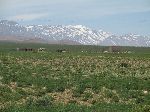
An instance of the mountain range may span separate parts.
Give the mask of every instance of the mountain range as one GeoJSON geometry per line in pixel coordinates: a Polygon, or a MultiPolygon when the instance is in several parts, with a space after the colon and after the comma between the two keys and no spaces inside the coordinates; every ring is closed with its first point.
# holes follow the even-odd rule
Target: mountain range
{"type": "Polygon", "coordinates": [[[24,42],[39,43],[58,44],[80,45],[92,45],[111,46],[141,46],[150,47],[150,37],[148,36],[143,36],[135,34],[128,34],[119,36],[102,30],[96,30],[80,25],[20,25],[16,22],[15,21],[1,20],[0,23],[0,41],[5,41],[24,42]]]}

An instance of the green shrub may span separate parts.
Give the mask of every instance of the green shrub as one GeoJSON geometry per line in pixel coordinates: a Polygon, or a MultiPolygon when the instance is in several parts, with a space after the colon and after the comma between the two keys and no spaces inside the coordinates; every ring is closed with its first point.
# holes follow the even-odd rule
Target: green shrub
{"type": "Polygon", "coordinates": [[[45,107],[53,105],[52,104],[53,98],[49,96],[45,95],[47,96],[43,96],[37,99],[35,103],[37,107],[38,106],[42,106],[45,107]]]}
{"type": "Polygon", "coordinates": [[[26,105],[29,107],[35,106],[40,107],[48,107],[52,106],[53,102],[53,98],[51,96],[45,95],[46,96],[39,97],[35,99],[36,98],[30,97],[28,98],[26,102],[26,105]]]}

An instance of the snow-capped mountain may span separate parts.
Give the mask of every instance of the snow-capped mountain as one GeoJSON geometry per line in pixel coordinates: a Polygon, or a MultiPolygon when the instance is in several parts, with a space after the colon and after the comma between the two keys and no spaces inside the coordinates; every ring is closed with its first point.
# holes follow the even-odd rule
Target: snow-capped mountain
{"type": "Polygon", "coordinates": [[[65,44],[69,43],[72,44],[77,43],[75,44],[92,45],[103,45],[108,46],[112,45],[127,46],[150,46],[150,37],[143,36],[131,34],[121,36],[117,36],[113,34],[106,32],[105,32],[102,30],[94,30],[81,25],[70,25],[66,26],[62,25],[38,25],[32,25],[22,26],[17,23],[13,21],[2,20],[1,22],[0,20],[0,40],[15,40],[22,41],[37,40],[42,42],[43,41],[46,43],[54,43],[65,42],[65,44]]]}

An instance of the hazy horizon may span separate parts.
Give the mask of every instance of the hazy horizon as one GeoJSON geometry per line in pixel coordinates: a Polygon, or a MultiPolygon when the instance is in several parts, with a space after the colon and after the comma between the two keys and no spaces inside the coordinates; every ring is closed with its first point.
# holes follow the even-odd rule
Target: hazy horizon
{"type": "Polygon", "coordinates": [[[95,29],[102,29],[105,31],[120,35],[125,34],[131,33],[145,35],[150,35],[149,28],[150,30],[150,1],[148,0],[133,0],[135,1],[128,0],[124,1],[124,0],[91,0],[58,0],[53,1],[51,0],[37,0],[39,1],[33,0],[15,0],[11,1],[7,0],[1,0],[0,3],[0,19],[3,20],[3,19],[16,21],[23,25],[32,24],[41,24],[46,25],[44,24],[55,25],[81,25],[95,29]]]}

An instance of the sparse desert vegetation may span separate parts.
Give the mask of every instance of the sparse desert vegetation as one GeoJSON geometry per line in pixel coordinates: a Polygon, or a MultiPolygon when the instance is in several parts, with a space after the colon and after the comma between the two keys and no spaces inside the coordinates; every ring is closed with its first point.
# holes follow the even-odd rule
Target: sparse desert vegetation
{"type": "MultiPolygon", "coordinates": [[[[100,52],[102,48],[101,47],[93,48],[95,46],[88,46],[84,47],[80,46],[63,46],[39,45],[47,49],[47,51],[41,52],[28,52],[11,50],[19,46],[16,44],[9,44],[9,46],[6,44],[1,44],[0,49],[0,108],[2,112],[27,112],[31,111],[36,112],[100,112],[149,112],[150,110],[150,54],[147,52],[149,48],[144,48],[138,53],[136,48],[123,48],[126,50],[128,49],[134,53],[104,53],[100,52]],[[68,52],[62,53],[55,51],[59,48],[69,49],[68,52]]],[[[31,46],[36,48],[36,45],[29,45],[31,46]]],[[[21,46],[25,46],[25,44],[21,46]]]]}

